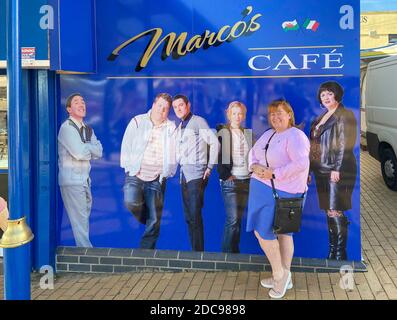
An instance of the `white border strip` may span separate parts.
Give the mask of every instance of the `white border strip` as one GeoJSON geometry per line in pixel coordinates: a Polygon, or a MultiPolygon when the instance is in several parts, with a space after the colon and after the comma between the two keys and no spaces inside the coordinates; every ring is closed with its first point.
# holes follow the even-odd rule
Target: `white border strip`
{"type": "Polygon", "coordinates": [[[280,75],[258,76],[244,76],[246,75],[239,76],[221,76],[223,75],[217,76],[109,76],[105,79],[111,80],[130,79],[244,79],[277,78],[301,78],[324,77],[341,77],[345,74],[323,74],[321,75],[311,74],[308,75],[280,75]]]}
{"type": "MultiPolygon", "coordinates": [[[[22,63],[22,68],[25,69],[49,69],[50,67],[50,61],[48,60],[35,60],[33,63],[33,64],[26,65],[22,63]]],[[[6,69],[7,67],[7,61],[3,60],[0,60],[0,69],[6,69]]]]}
{"type": "Polygon", "coordinates": [[[326,46],[304,46],[286,47],[277,47],[259,48],[248,48],[249,51],[266,50],[278,50],[295,49],[306,49],[325,48],[342,48],[345,46],[343,45],[335,45],[333,46],[329,45],[324,45],[326,46]]]}

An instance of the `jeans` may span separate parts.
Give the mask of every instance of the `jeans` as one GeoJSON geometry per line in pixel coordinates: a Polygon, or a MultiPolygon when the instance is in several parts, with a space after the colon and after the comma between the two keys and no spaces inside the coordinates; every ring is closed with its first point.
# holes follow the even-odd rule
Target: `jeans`
{"type": "Polygon", "coordinates": [[[192,180],[188,182],[182,174],[181,186],[182,184],[182,193],[184,212],[186,222],[188,226],[189,235],[192,248],[193,251],[204,251],[204,238],[203,231],[202,210],[204,203],[204,192],[208,182],[208,178],[204,180],[201,178],[192,180]]]}
{"type": "Polygon", "coordinates": [[[145,224],[145,230],[141,238],[140,247],[146,249],[154,249],[160,233],[160,223],[163,207],[166,182],[159,183],[158,179],[148,182],[135,177],[131,177],[127,175],[125,181],[124,188],[124,203],[128,210],[143,224],[145,224]]]}
{"type": "Polygon", "coordinates": [[[241,222],[242,217],[247,206],[249,191],[249,187],[250,179],[245,179],[241,180],[236,179],[232,180],[221,180],[220,184],[226,212],[226,219],[224,229],[222,248],[222,252],[239,253],[240,234],[241,222]]]}

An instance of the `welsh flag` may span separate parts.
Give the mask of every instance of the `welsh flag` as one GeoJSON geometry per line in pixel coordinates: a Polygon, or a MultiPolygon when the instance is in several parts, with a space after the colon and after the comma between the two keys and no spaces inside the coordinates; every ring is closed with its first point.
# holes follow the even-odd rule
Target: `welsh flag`
{"type": "Polygon", "coordinates": [[[315,20],[311,20],[308,18],[304,21],[303,28],[308,29],[306,30],[311,30],[315,32],[319,26],[319,22],[318,22],[315,20]]]}
{"type": "Polygon", "coordinates": [[[298,30],[299,28],[299,26],[296,19],[292,21],[286,21],[282,23],[282,27],[284,30],[285,31],[291,31],[298,30]]]}

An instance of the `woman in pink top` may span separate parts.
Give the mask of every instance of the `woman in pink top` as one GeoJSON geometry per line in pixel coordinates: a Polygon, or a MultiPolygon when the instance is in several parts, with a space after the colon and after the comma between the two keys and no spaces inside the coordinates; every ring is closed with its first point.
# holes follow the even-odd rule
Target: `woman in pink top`
{"type": "Polygon", "coordinates": [[[268,295],[273,298],[282,298],[285,294],[286,290],[292,288],[292,284],[290,268],[294,250],[292,234],[274,235],[273,228],[275,202],[271,185],[271,179],[273,178],[276,190],[280,197],[300,197],[307,189],[307,181],[309,169],[309,162],[310,142],[304,133],[299,129],[295,127],[294,113],[289,103],[284,100],[275,100],[268,105],[268,116],[271,129],[266,131],[255,144],[249,155],[249,168],[253,172],[250,184],[250,191],[248,203],[247,231],[253,231],[258,240],[272,267],[272,278],[261,280],[261,286],[271,289],[268,295]],[[269,144],[267,155],[269,167],[266,166],[265,149],[270,137],[274,134],[269,144]]]}

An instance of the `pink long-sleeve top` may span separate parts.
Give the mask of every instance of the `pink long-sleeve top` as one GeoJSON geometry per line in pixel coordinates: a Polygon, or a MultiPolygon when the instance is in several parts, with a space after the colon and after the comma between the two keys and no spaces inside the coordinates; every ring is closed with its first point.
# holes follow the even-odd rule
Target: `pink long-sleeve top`
{"type": "MultiPolygon", "coordinates": [[[[304,193],[307,189],[307,181],[309,170],[310,161],[309,160],[310,144],[309,140],[302,130],[292,127],[282,132],[274,135],[270,142],[267,154],[267,158],[269,163],[269,167],[273,169],[275,177],[274,181],[276,189],[290,193],[304,193]]],[[[249,154],[249,168],[254,164],[259,164],[266,167],[265,151],[265,147],[274,131],[272,129],[265,132],[255,144],[249,154]]],[[[271,187],[271,181],[262,179],[255,175],[255,173],[251,176],[271,187]]]]}

